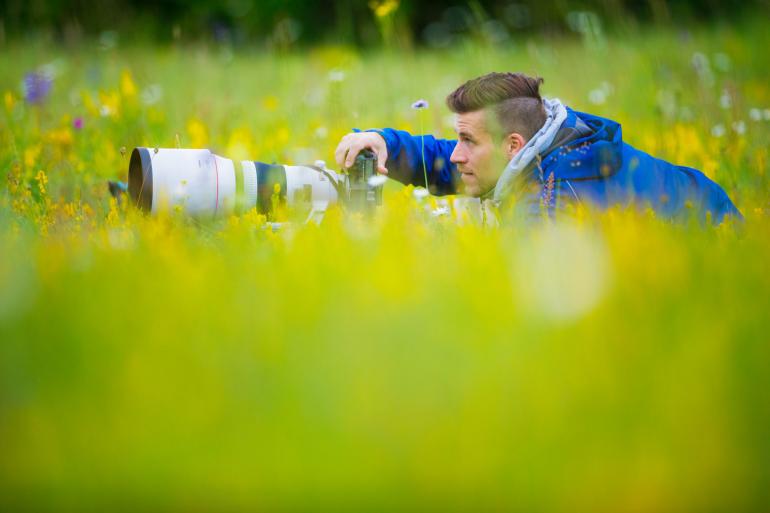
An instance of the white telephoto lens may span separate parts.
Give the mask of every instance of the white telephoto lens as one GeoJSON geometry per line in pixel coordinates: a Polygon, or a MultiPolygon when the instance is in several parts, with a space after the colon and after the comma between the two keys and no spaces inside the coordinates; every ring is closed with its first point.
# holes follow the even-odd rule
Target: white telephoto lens
{"type": "Polygon", "coordinates": [[[217,156],[206,149],[198,149],[136,148],[132,154],[129,170],[129,193],[137,205],[153,214],[178,208],[191,215],[196,216],[211,215],[218,216],[230,214],[235,207],[236,185],[235,169],[232,160],[217,156]]]}
{"type": "Polygon", "coordinates": [[[310,203],[315,210],[325,210],[329,205],[337,202],[337,191],[331,179],[337,179],[329,172],[322,172],[315,168],[303,166],[284,166],[286,170],[287,198],[289,206],[310,203]]]}
{"type": "Polygon", "coordinates": [[[243,187],[243,205],[242,210],[247,211],[257,206],[258,190],[256,164],[252,161],[241,161],[241,167],[243,187]]]}
{"type": "Polygon", "coordinates": [[[338,202],[337,187],[344,186],[344,178],[332,171],[306,166],[294,166],[271,164],[254,161],[241,161],[241,168],[243,183],[243,205],[245,209],[256,207],[259,212],[265,214],[271,211],[276,200],[292,208],[310,208],[317,211],[324,211],[329,205],[338,202]]]}
{"type": "Polygon", "coordinates": [[[289,166],[251,161],[241,161],[238,176],[232,160],[215,155],[207,149],[175,149],[138,147],[133,150],[129,167],[129,195],[138,207],[153,214],[166,211],[180,210],[192,216],[227,216],[235,211],[244,212],[256,207],[260,213],[266,214],[272,211],[276,201],[296,209],[306,208],[316,211],[325,211],[329,205],[338,202],[338,191],[344,191],[347,186],[346,177],[324,168],[308,166],[289,166]]]}

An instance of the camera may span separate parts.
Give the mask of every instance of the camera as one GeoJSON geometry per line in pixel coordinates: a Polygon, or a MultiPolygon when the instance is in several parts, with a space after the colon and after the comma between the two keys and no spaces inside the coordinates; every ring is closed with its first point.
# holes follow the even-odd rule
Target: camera
{"type": "Polygon", "coordinates": [[[382,186],[385,181],[377,177],[377,157],[368,149],[359,153],[352,168],[345,173],[338,173],[327,168],[322,160],[310,165],[284,165],[245,160],[238,163],[215,154],[207,149],[177,149],[137,147],[132,151],[129,166],[127,191],[132,202],[143,211],[154,214],[171,210],[180,210],[194,217],[215,217],[244,212],[253,208],[270,217],[281,207],[308,213],[308,219],[320,219],[329,205],[340,203],[345,208],[355,211],[370,212],[382,203],[382,186]]]}

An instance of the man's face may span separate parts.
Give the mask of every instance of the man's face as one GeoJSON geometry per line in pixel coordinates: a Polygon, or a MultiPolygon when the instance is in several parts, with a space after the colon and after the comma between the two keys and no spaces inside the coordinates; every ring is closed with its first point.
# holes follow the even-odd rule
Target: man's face
{"type": "Polygon", "coordinates": [[[456,115],[455,124],[455,129],[458,135],[458,142],[450,158],[451,162],[456,164],[465,186],[465,193],[471,196],[480,196],[494,188],[508,160],[503,144],[498,143],[489,130],[486,118],[488,114],[485,110],[480,110],[456,115]]]}

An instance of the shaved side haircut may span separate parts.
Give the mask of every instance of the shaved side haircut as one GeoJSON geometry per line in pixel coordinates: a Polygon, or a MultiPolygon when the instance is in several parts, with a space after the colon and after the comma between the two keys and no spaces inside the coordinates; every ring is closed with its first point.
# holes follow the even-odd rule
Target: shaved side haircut
{"type": "Polygon", "coordinates": [[[446,98],[447,107],[453,112],[460,114],[486,109],[494,111],[504,136],[516,132],[528,141],[545,124],[546,114],[539,88],[543,81],[541,77],[533,78],[521,73],[504,73],[494,72],[465,82],[446,98]]]}

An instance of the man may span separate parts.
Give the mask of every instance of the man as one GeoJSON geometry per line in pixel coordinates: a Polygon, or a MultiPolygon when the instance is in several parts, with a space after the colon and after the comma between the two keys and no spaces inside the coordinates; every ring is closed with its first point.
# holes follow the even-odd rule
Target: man
{"type": "Polygon", "coordinates": [[[542,99],[539,90],[543,80],[518,73],[491,73],[464,83],[447,97],[447,105],[456,115],[455,127],[458,141],[436,139],[432,136],[413,136],[406,132],[388,128],[348,134],[339,143],[335,155],[338,165],[349,169],[359,151],[368,147],[377,154],[381,173],[405,184],[424,185],[426,172],[430,191],[438,195],[457,193],[458,175],[466,194],[491,201],[500,208],[505,220],[507,211],[525,216],[551,215],[577,203],[606,209],[612,205],[650,207],[662,218],[681,219],[693,216],[719,225],[728,215],[741,220],[741,214],[720,186],[695,169],[676,165],[655,158],[623,142],[620,125],[610,120],[572,110],[557,100],[542,99]]]}

